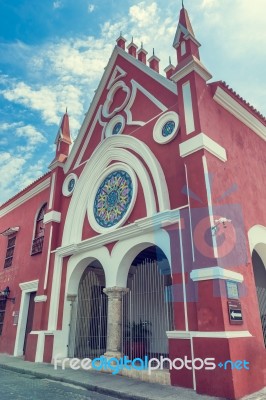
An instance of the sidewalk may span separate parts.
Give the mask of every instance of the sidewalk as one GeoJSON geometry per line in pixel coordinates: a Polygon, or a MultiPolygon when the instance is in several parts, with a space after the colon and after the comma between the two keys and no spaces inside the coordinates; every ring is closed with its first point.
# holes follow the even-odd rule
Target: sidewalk
{"type": "MultiPolygon", "coordinates": [[[[182,388],[162,385],[153,383],[149,383],[131,379],[123,376],[107,374],[94,371],[72,370],[69,368],[63,370],[59,367],[55,371],[53,364],[35,363],[25,361],[21,358],[14,357],[6,355],[0,355],[0,368],[7,369],[21,373],[30,374],[39,378],[55,380],[78,386],[104,394],[117,397],[122,399],[137,400],[201,400],[217,400],[220,398],[196,394],[196,391],[182,388]]],[[[246,397],[242,400],[261,400],[266,399],[266,390],[246,397]]]]}

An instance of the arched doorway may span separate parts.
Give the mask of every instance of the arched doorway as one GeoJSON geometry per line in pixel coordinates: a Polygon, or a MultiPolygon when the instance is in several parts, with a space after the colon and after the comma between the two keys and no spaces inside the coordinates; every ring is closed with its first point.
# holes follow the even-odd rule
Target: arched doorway
{"type": "Polygon", "coordinates": [[[69,339],[69,357],[86,358],[95,358],[105,353],[106,349],[107,321],[107,296],[102,292],[105,287],[105,276],[104,271],[101,265],[98,261],[95,261],[87,267],[86,267],[79,282],[78,293],[76,298],[72,302],[69,339]]]}
{"type": "Polygon", "coordinates": [[[256,288],[258,300],[260,314],[262,329],[264,340],[265,348],[266,346],[266,267],[264,263],[262,258],[265,253],[266,256],[266,245],[259,245],[255,247],[252,253],[252,261],[254,273],[254,276],[256,288]]]}
{"type": "Polygon", "coordinates": [[[160,356],[168,357],[168,340],[166,335],[166,331],[174,330],[173,321],[173,315],[171,289],[172,281],[170,265],[164,253],[156,246],[151,246],[141,252],[134,260],[129,270],[128,277],[127,286],[129,290],[122,298],[122,346],[123,344],[122,352],[128,356],[132,361],[135,358],[143,358],[146,354],[149,358],[160,358],[160,356]]]}

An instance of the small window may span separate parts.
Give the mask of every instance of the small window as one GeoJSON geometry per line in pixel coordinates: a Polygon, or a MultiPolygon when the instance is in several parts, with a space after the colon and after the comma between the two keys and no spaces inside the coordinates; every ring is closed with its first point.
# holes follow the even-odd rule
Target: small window
{"type": "Polygon", "coordinates": [[[46,209],[47,204],[44,204],[40,210],[37,216],[35,226],[35,232],[33,242],[32,241],[32,246],[31,255],[37,254],[42,252],[44,237],[44,230],[45,230],[43,221],[46,209]]]}
{"type": "Polygon", "coordinates": [[[4,322],[5,311],[6,305],[6,300],[2,300],[0,296],[0,336],[2,335],[2,331],[4,322]]]}
{"type": "Polygon", "coordinates": [[[6,255],[5,259],[4,268],[7,268],[11,266],[12,265],[13,257],[15,246],[16,238],[16,234],[14,234],[9,236],[8,237],[8,241],[6,255]]]}
{"type": "Polygon", "coordinates": [[[186,44],[183,40],[181,43],[181,56],[185,55],[186,53],[186,44]]]}

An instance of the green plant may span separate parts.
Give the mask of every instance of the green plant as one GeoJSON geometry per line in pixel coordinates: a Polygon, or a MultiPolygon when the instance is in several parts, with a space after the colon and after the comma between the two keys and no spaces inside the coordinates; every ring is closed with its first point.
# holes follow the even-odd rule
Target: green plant
{"type": "Polygon", "coordinates": [[[151,326],[151,323],[147,321],[143,321],[139,320],[141,321],[137,323],[138,322],[128,323],[128,324],[126,328],[125,337],[132,340],[132,342],[143,342],[147,343],[150,338],[152,334],[151,329],[150,331],[149,326],[151,326]]]}

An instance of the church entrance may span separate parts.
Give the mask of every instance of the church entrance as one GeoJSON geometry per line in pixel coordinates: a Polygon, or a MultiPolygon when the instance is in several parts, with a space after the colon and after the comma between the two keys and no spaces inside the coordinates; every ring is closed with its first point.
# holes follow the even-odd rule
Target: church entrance
{"type": "Polygon", "coordinates": [[[168,339],[165,331],[174,330],[173,321],[173,310],[171,298],[171,286],[172,282],[170,265],[163,252],[156,246],[151,246],[140,253],[133,262],[129,270],[127,286],[129,290],[122,298],[122,352],[132,360],[135,358],[142,358],[147,355],[149,359],[168,356],[168,339]]]}
{"type": "MultiPolygon", "coordinates": [[[[265,348],[266,346],[266,267],[263,262],[262,259],[258,253],[255,248],[252,254],[252,261],[255,281],[258,300],[260,315],[262,329],[264,340],[265,348]]],[[[266,245],[260,244],[260,250],[264,250],[264,255],[266,253],[266,245]]],[[[260,251],[261,256],[263,252],[260,251]]]]}
{"type": "Polygon", "coordinates": [[[86,358],[95,358],[104,354],[106,350],[107,322],[107,304],[108,298],[103,292],[105,285],[105,276],[101,265],[97,262],[94,262],[86,268],[80,280],[77,297],[71,302],[71,308],[72,306],[69,339],[69,357],[86,358]]]}

